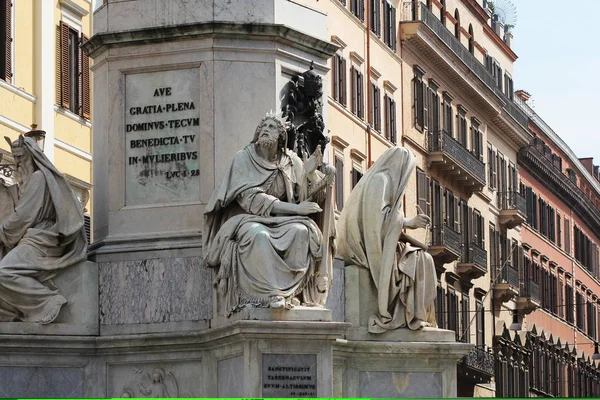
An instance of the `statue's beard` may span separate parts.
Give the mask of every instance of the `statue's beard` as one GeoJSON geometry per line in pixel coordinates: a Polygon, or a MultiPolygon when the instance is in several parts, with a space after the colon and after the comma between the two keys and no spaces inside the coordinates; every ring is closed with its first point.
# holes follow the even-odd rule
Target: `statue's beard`
{"type": "Polygon", "coordinates": [[[23,192],[29,181],[31,176],[34,171],[33,165],[27,165],[22,163],[17,166],[15,173],[15,179],[21,192],[23,192]]]}
{"type": "Polygon", "coordinates": [[[257,142],[259,146],[263,147],[264,148],[270,148],[277,145],[278,140],[276,137],[266,136],[262,136],[260,137],[259,137],[257,142]]]}

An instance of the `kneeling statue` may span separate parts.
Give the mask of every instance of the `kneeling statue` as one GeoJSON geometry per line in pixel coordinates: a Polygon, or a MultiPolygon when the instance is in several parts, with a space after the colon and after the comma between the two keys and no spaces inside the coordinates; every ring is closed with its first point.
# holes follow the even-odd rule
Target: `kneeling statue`
{"type": "Polygon", "coordinates": [[[334,233],[331,190],[336,169],[324,164],[321,172],[317,168],[323,163],[320,145],[304,163],[287,145],[286,119],[269,113],[257,127],[253,141],[235,155],[228,171],[208,202],[204,216],[203,248],[205,265],[218,269],[215,283],[218,289],[220,312],[229,315],[244,306],[282,308],[290,308],[296,305],[323,306],[331,283],[332,250],[334,233]],[[321,219],[322,228],[314,221],[321,219]]]}
{"type": "Polygon", "coordinates": [[[16,166],[15,176],[18,184],[19,194],[14,211],[0,223],[0,246],[4,246],[5,255],[0,261],[0,321],[16,321],[50,323],[56,319],[62,307],[67,301],[58,291],[51,280],[59,270],[74,264],[86,258],[87,244],[82,207],[64,176],[54,167],[32,138],[20,136],[17,141],[11,142],[9,138],[5,138],[10,145],[16,166]]]}
{"type": "Polygon", "coordinates": [[[413,229],[426,227],[430,220],[424,213],[409,219],[404,217],[403,206],[403,199],[407,184],[415,169],[414,155],[407,149],[396,147],[387,150],[366,173],[354,188],[345,204],[338,223],[338,254],[347,263],[368,269],[377,290],[377,314],[370,317],[368,329],[370,333],[382,333],[386,331],[405,327],[414,330],[429,326],[436,326],[434,303],[436,296],[436,278],[434,262],[429,253],[401,239],[403,228],[413,229]]]}

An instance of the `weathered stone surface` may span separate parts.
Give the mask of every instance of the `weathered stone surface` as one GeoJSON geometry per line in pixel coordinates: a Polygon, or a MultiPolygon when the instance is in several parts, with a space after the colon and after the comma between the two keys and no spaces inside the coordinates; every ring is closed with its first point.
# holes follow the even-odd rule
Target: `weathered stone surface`
{"type": "Polygon", "coordinates": [[[443,397],[442,386],[442,374],[439,372],[360,372],[359,377],[360,397],[364,397],[411,398],[438,398],[443,397]]]}
{"type": "Polygon", "coordinates": [[[136,261],[100,263],[100,324],[130,324],[209,320],[212,315],[212,304],[211,271],[200,266],[200,257],[152,259],[136,261]]]}
{"type": "Polygon", "coordinates": [[[332,285],[330,289],[325,307],[331,310],[332,314],[332,321],[341,322],[345,322],[345,287],[344,262],[339,259],[334,259],[333,264],[333,278],[332,285]]]}
{"type": "Polygon", "coordinates": [[[28,367],[2,366],[0,369],[0,397],[41,398],[80,398],[84,396],[83,381],[84,376],[82,368],[54,367],[28,367]]]}
{"type": "Polygon", "coordinates": [[[244,376],[243,371],[243,356],[239,356],[217,361],[218,397],[232,398],[239,397],[243,397],[244,393],[243,380],[244,376]]]}

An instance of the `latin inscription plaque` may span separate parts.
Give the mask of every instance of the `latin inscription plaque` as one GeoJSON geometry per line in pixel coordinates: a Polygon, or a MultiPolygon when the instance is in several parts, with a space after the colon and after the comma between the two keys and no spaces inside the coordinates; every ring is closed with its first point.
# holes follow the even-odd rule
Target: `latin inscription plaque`
{"type": "Polygon", "coordinates": [[[304,354],[299,355],[281,354],[263,354],[262,367],[262,397],[294,397],[298,398],[307,397],[317,397],[317,368],[316,355],[304,354]]]}
{"type": "Polygon", "coordinates": [[[200,197],[199,140],[200,120],[199,116],[200,94],[198,69],[183,69],[126,75],[125,102],[125,158],[126,180],[126,206],[139,205],[198,201],[200,197]]]}

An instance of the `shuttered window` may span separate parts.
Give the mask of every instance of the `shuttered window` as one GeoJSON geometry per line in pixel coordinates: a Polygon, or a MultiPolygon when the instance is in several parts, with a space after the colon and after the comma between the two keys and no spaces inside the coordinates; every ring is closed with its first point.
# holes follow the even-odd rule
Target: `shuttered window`
{"type": "Polygon", "coordinates": [[[496,186],[496,165],[495,160],[496,154],[492,147],[492,145],[488,142],[487,146],[488,150],[488,161],[487,165],[488,169],[488,185],[490,189],[494,189],[496,186]]]}
{"type": "Polygon", "coordinates": [[[364,0],[350,0],[350,8],[352,13],[362,21],[364,22],[364,17],[365,7],[364,0]]]}
{"type": "Polygon", "coordinates": [[[385,100],[385,123],[384,132],[386,139],[390,140],[392,143],[396,144],[397,139],[396,124],[396,103],[391,97],[386,94],[384,98],[385,100]]]}
{"type": "Polygon", "coordinates": [[[466,114],[467,110],[460,105],[458,105],[457,121],[458,135],[458,139],[459,143],[461,143],[464,148],[467,148],[467,125],[466,114]]]}
{"type": "Polygon", "coordinates": [[[376,132],[381,132],[381,100],[380,89],[373,82],[370,85],[370,96],[371,94],[369,111],[370,115],[370,121],[373,128],[376,132]]]}
{"type": "Polygon", "coordinates": [[[346,61],[344,58],[337,54],[332,58],[332,97],[340,103],[345,106],[347,105],[346,61]]]}
{"type": "Polygon", "coordinates": [[[478,300],[476,302],[476,343],[477,347],[481,347],[482,348],[485,344],[485,308],[482,301],[478,300]]]}
{"type": "Polygon", "coordinates": [[[471,150],[474,156],[483,162],[483,135],[479,128],[479,124],[473,117],[471,120],[471,150]]]}
{"type": "Polygon", "coordinates": [[[352,104],[351,111],[360,118],[363,119],[364,117],[364,107],[363,76],[361,72],[353,66],[352,69],[352,78],[351,82],[352,90],[352,104]]]}
{"type": "Polygon", "coordinates": [[[415,68],[415,75],[413,81],[413,106],[414,120],[416,129],[422,132],[427,129],[428,118],[427,109],[427,86],[423,79],[423,71],[416,67],[415,68]]]}
{"type": "Polygon", "coordinates": [[[383,4],[383,14],[384,30],[383,35],[384,41],[392,50],[396,50],[397,46],[396,41],[396,9],[386,0],[382,0],[383,4]]]}
{"type": "Polygon", "coordinates": [[[381,0],[370,0],[370,28],[379,38],[381,35],[381,0]]]}
{"type": "Polygon", "coordinates": [[[336,208],[339,212],[343,209],[344,191],[344,163],[341,158],[336,156],[335,159],[336,176],[335,183],[335,200],[336,208]]]}
{"type": "Polygon", "coordinates": [[[564,221],[564,227],[565,235],[564,239],[565,245],[565,250],[567,254],[570,254],[571,250],[571,234],[570,221],[566,219],[564,221]]]}
{"type": "Polygon", "coordinates": [[[354,188],[363,176],[363,173],[355,168],[353,168],[352,173],[352,188],[354,188]]]}
{"type": "Polygon", "coordinates": [[[0,0],[0,79],[10,83],[12,82],[12,40],[12,0],[0,0]]]}
{"type": "Polygon", "coordinates": [[[431,217],[429,187],[430,189],[429,179],[421,169],[417,168],[416,170],[417,176],[417,193],[419,212],[420,214],[421,212],[431,217]]]}
{"type": "Polygon", "coordinates": [[[90,81],[89,58],[81,49],[81,44],[85,43],[88,39],[85,35],[72,28],[67,24],[61,21],[59,28],[59,85],[57,89],[59,103],[63,107],[89,120],[91,111],[90,100],[90,81]]]}

